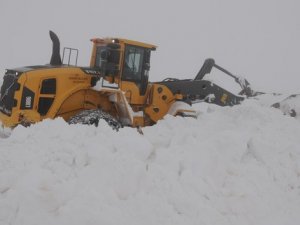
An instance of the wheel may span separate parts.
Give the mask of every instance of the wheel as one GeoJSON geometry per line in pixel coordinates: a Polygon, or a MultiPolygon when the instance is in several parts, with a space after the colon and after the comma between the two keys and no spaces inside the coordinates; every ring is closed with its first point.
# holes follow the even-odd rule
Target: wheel
{"type": "Polygon", "coordinates": [[[122,126],[120,122],[112,116],[109,114],[105,112],[100,109],[92,109],[90,110],[84,110],[80,112],[74,116],[69,119],[68,123],[71,124],[80,124],[93,125],[97,127],[100,119],[104,119],[107,123],[113,129],[118,131],[122,126]]]}

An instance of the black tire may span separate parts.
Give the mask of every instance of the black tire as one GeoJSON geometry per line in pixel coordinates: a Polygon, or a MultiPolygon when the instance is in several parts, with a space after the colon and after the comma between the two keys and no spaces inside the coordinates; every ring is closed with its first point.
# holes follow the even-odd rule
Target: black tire
{"type": "Polygon", "coordinates": [[[117,131],[122,127],[121,123],[119,121],[109,114],[105,112],[100,109],[92,109],[90,110],[84,110],[80,112],[74,116],[69,119],[68,123],[71,124],[80,124],[93,125],[97,127],[99,123],[99,120],[102,119],[106,121],[109,126],[113,129],[117,131]]]}

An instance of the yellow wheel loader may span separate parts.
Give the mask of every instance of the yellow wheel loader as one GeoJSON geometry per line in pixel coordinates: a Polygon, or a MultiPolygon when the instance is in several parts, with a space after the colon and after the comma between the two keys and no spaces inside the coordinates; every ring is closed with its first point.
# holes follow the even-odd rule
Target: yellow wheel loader
{"type": "Polygon", "coordinates": [[[91,39],[93,46],[89,67],[81,67],[77,66],[78,49],[64,48],[63,57],[60,56],[60,43],[56,34],[50,30],[50,37],[53,43],[52,57],[49,64],[30,66],[6,70],[1,88],[0,103],[0,120],[5,127],[14,127],[20,124],[27,126],[47,118],[63,117],[68,123],[98,124],[99,120],[103,119],[116,130],[122,126],[142,127],[154,124],[168,114],[184,116],[195,116],[195,112],[188,107],[195,102],[203,101],[222,106],[229,106],[238,104],[245,99],[242,95],[251,96],[255,95],[247,81],[236,77],[215,63],[213,59],[206,60],[195,79],[178,80],[171,77],[160,82],[148,82],[151,51],[156,51],[156,46],[140,42],[117,38],[91,39]],[[213,83],[202,79],[213,67],[217,68],[235,79],[242,86],[241,96],[235,95],[213,83]],[[75,54],[75,65],[71,65],[70,61],[75,54]]]}

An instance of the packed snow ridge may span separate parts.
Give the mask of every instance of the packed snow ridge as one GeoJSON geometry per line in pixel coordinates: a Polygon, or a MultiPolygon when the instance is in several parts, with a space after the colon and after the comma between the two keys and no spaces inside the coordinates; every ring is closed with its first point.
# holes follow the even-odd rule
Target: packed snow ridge
{"type": "Polygon", "coordinates": [[[267,225],[297,225],[300,220],[300,119],[285,116],[277,109],[267,107],[254,100],[247,100],[241,105],[223,108],[203,103],[197,106],[200,113],[198,119],[167,116],[155,126],[143,128],[144,135],[139,134],[136,129],[124,128],[117,133],[104,122],[100,122],[99,127],[66,124],[62,119],[47,120],[27,128],[17,127],[8,138],[0,139],[0,225],[7,225],[94,225],[98,224],[113,225],[197,225],[202,224],[221,225],[267,225]]]}

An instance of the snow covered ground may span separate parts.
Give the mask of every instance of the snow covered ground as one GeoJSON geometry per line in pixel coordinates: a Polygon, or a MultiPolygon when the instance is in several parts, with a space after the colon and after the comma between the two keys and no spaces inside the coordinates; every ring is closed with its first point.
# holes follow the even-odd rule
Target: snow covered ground
{"type": "Polygon", "coordinates": [[[300,220],[300,120],[283,115],[279,110],[267,107],[259,101],[248,100],[241,105],[223,108],[202,103],[195,106],[200,112],[198,119],[174,117],[168,116],[156,125],[143,129],[144,135],[139,134],[135,129],[125,128],[116,133],[103,122],[99,127],[76,125],[67,125],[62,119],[48,120],[28,128],[17,127],[8,138],[0,139],[0,225],[25,225],[92,225],[96,224],[117,225],[169,225],[229,224],[258,225],[298,225],[300,220]]]}

